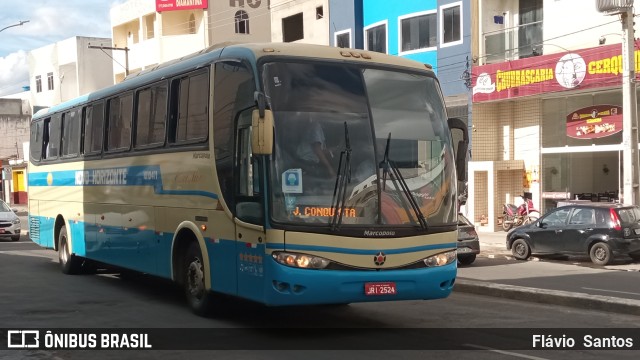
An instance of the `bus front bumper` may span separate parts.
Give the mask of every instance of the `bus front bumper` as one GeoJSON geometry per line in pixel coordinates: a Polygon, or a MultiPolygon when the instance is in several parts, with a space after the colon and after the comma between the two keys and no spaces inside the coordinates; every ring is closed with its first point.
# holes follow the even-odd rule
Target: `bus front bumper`
{"type": "Polygon", "coordinates": [[[454,284],[457,271],[456,262],[444,266],[427,268],[377,271],[373,270],[316,270],[293,268],[279,264],[274,261],[268,261],[266,265],[269,280],[265,290],[265,303],[272,306],[291,305],[336,304],[344,303],[446,298],[451,292],[454,284]],[[395,294],[375,295],[365,295],[366,283],[393,283],[395,287],[395,294]]]}

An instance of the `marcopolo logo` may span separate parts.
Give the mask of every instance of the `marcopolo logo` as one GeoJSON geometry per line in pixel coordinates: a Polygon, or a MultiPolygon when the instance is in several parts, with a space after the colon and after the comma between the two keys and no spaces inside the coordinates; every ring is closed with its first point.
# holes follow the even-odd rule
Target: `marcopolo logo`
{"type": "Polygon", "coordinates": [[[395,236],[395,231],[377,231],[365,230],[364,232],[364,236],[373,237],[395,236]]]}

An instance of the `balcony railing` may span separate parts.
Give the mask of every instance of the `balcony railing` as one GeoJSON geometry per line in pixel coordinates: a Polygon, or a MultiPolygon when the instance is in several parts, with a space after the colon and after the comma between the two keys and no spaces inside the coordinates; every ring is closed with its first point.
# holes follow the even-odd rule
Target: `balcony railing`
{"type": "Polygon", "coordinates": [[[538,21],[509,28],[483,33],[484,49],[484,57],[481,57],[481,64],[491,64],[539,55],[538,53],[534,54],[534,48],[539,49],[538,45],[542,43],[542,21],[538,21]]]}

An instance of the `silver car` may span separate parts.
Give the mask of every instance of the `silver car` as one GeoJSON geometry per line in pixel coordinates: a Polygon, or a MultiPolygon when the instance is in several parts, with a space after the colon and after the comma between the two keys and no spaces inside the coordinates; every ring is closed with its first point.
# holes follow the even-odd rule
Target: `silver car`
{"type": "Polygon", "coordinates": [[[20,239],[21,225],[20,220],[16,213],[18,211],[15,209],[11,209],[4,201],[0,200],[0,239],[5,238],[11,238],[12,241],[17,241],[20,239]]]}

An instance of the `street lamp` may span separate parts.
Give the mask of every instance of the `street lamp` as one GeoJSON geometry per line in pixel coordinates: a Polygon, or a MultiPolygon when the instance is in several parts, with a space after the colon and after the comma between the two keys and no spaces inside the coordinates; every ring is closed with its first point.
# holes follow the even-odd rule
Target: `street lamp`
{"type": "Polygon", "coordinates": [[[30,21],[28,20],[24,21],[20,21],[19,23],[4,27],[5,28],[0,29],[0,33],[1,32],[9,28],[17,26],[20,26],[30,21]]]}

